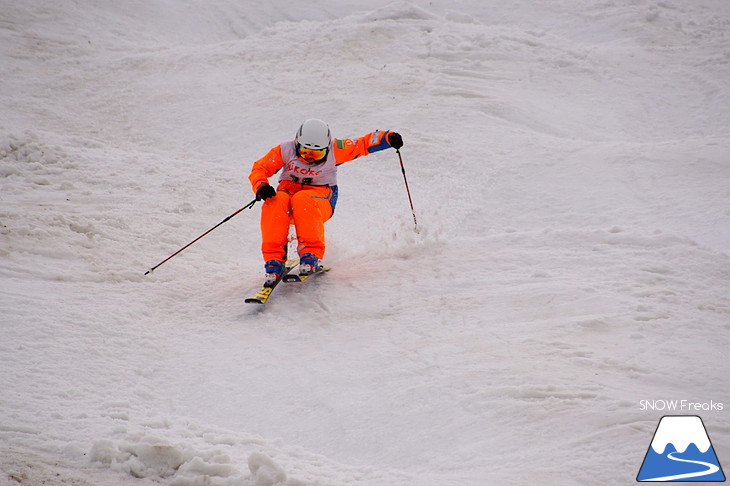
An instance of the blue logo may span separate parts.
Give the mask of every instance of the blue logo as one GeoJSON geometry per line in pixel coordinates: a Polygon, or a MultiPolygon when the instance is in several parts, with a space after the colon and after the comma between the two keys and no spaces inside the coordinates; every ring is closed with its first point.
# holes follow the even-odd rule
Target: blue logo
{"type": "Polygon", "coordinates": [[[682,481],[722,482],[726,479],[700,416],[663,416],[659,423],[640,470],[637,476],[637,482],[659,482],[682,481]]]}

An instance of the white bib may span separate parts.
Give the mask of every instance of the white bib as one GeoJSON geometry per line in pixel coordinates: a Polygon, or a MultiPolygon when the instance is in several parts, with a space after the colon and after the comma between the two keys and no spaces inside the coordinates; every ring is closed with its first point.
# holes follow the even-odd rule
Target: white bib
{"type": "Polygon", "coordinates": [[[288,180],[307,185],[323,186],[328,185],[333,186],[337,184],[336,174],[337,170],[333,147],[331,142],[326,158],[323,162],[315,164],[308,164],[297,156],[295,141],[284,142],[280,145],[282,156],[284,163],[279,180],[281,181],[288,180]]]}

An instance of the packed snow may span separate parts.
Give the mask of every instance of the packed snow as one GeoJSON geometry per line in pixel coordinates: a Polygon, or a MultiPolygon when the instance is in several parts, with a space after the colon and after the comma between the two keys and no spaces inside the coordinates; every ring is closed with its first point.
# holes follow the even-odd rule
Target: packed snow
{"type": "Polygon", "coordinates": [[[725,0],[548,0],[317,1],[156,0],[0,1],[0,485],[347,486],[607,485],[633,483],[662,415],[700,414],[721,464],[730,463],[730,360],[730,101],[730,4],[725,0]],[[242,302],[263,282],[258,205],[244,211],[146,277],[144,272],[253,199],[247,178],[252,162],[291,137],[305,118],[327,119],[336,137],[353,138],[378,128],[403,134],[402,154],[418,224],[414,223],[397,154],[391,149],[340,166],[338,210],[327,225],[329,273],[303,283],[281,285],[264,308],[242,302]],[[690,410],[643,406],[671,400],[701,405],[690,410]]]}

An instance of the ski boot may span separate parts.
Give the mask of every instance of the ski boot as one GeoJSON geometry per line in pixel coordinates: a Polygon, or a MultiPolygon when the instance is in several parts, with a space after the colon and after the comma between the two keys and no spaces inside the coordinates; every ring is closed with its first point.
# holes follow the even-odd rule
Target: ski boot
{"type": "Polygon", "coordinates": [[[280,279],[284,273],[285,265],[284,261],[278,260],[270,260],[265,263],[265,269],[266,275],[265,284],[272,284],[280,279]]]}
{"type": "Polygon", "coordinates": [[[300,256],[299,275],[309,275],[318,271],[319,267],[319,260],[317,256],[311,253],[305,253],[300,256]]]}

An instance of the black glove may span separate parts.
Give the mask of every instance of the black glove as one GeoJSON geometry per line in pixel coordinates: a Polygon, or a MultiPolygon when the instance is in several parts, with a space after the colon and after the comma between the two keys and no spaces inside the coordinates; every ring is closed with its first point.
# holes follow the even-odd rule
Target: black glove
{"type": "Polygon", "coordinates": [[[271,197],[276,196],[276,191],[270,184],[265,184],[258,189],[256,193],[257,200],[265,200],[271,197]]]}
{"type": "Polygon", "coordinates": [[[401,148],[403,146],[403,142],[402,138],[400,134],[395,132],[390,132],[388,135],[387,140],[391,147],[392,147],[397,150],[401,148]]]}

